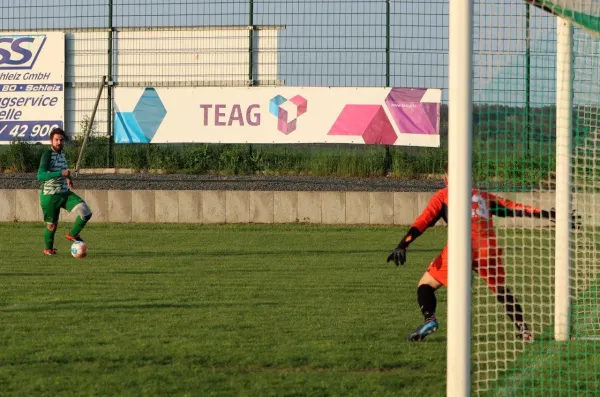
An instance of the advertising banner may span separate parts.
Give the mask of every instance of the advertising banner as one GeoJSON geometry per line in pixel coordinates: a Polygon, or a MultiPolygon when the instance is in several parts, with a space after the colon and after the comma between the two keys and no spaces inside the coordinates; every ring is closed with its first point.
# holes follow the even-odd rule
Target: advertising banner
{"type": "Polygon", "coordinates": [[[64,128],[64,96],[65,44],[64,33],[56,32],[44,33],[36,32],[34,33],[0,33],[0,143],[8,143],[13,140],[30,141],[47,141],[52,128],[57,127],[64,128]]]}
{"type": "Polygon", "coordinates": [[[268,143],[279,144],[302,143],[371,144],[436,147],[440,145],[440,122],[441,90],[422,88],[341,88],[305,87],[183,87],[179,88],[127,87],[116,87],[115,92],[115,120],[114,125],[115,143],[268,143]]]}

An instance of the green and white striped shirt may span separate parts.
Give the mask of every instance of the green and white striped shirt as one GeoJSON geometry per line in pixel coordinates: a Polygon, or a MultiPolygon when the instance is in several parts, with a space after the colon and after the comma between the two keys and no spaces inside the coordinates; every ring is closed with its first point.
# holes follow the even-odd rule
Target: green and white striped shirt
{"type": "Polygon", "coordinates": [[[67,178],[62,176],[62,170],[68,168],[68,164],[64,155],[64,152],[54,152],[51,148],[43,152],[37,176],[38,180],[42,182],[41,185],[42,194],[46,195],[63,194],[68,192],[67,182],[67,178]]]}

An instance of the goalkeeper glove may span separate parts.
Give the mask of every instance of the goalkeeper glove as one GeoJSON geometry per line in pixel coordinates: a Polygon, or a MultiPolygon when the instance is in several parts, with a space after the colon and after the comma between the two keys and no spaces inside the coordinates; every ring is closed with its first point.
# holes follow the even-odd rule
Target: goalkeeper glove
{"type": "Polygon", "coordinates": [[[406,261],[406,249],[404,248],[398,247],[388,256],[387,261],[388,263],[393,260],[397,267],[401,264],[404,265],[406,261]]]}
{"type": "MultiPolygon", "coordinates": [[[[572,210],[571,215],[570,228],[573,229],[577,230],[581,228],[582,226],[582,220],[581,222],[582,217],[574,210],[572,210]]],[[[556,213],[554,208],[553,208],[549,211],[542,211],[545,217],[550,219],[552,223],[556,223],[556,213]]]]}
{"type": "Polygon", "coordinates": [[[391,254],[387,257],[387,262],[393,261],[397,266],[406,264],[406,251],[410,243],[422,233],[416,227],[411,227],[408,232],[391,254]]]}

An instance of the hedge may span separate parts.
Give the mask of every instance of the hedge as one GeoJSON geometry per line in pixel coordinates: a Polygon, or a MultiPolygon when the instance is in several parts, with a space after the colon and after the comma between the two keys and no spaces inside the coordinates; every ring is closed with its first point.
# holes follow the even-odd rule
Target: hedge
{"type": "MultiPolygon", "coordinates": [[[[443,166],[447,158],[447,150],[443,148],[414,148],[392,147],[387,156],[385,147],[378,146],[258,145],[241,144],[229,145],[189,144],[184,145],[164,144],[113,145],[113,160],[115,168],[125,168],[143,171],[158,169],[170,173],[241,175],[303,175],[357,177],[379,177],[384,176],[408,179],[424,178],[443,173],[443,166]]],[[[534,156],[511,150],[504,151],[481,149],[473,157],[473,173],[478,180],[491,180],[519,184],[535,184],[547,178],[554,165],[554,157],[552,153],[534,156]]],[[[41,152],[47,145],[14,142],[9,145],[0,146],[0,172],[36,172],[41,152]]],[[[104,139],[95,139],[88,142],[82,168],[106,168],[110,162],[108,141],[104,139]]],[[[80,146],[80,141],[71,141],[65,146],[66,155],[71,167],[75,166],[80,146]]]]}

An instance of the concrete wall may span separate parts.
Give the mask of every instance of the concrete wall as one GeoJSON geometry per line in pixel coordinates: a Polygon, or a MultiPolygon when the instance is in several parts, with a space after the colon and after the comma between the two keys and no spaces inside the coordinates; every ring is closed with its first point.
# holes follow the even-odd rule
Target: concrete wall
{"type": "MultiPolygon", "coordinates": [[[[433,192],[347,192],[329,191],[325,192],[305,191],[219,191],[201,190],[197,191],[125,190],[78,190],[77,194],[84,198],[94,213],[93,222],[130,223],[289,223],[391,225],[409,225],[425,207],[433,192]]],[[[0,222],[42,222],[38,190],[0,190],[0,222]]],[[[554,204],[554,193],[503,193],[502,197],[544,208],[551,208],[554,204]]],[[[497,217],[495,221],[498,226],[540,226],[540,220],[515,218],[506,220],[497,217]]],[[[596,195],[575,198],[575,205],[590,207],[579,211],[588,214],[596,213],[596,195]]],[[[74,220],[74,215],[63,211],[62,218],[66,222],[74,220]]]]}

